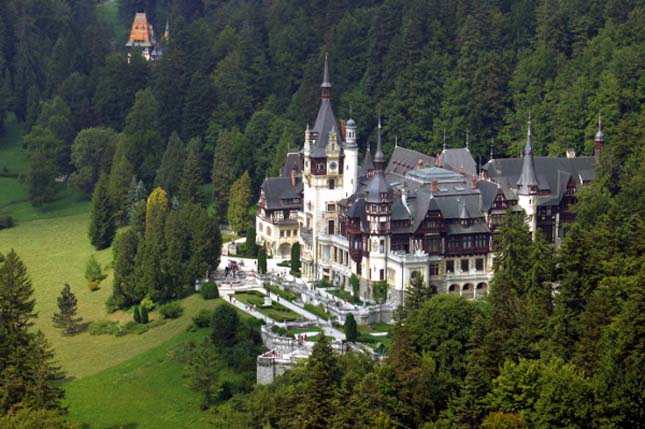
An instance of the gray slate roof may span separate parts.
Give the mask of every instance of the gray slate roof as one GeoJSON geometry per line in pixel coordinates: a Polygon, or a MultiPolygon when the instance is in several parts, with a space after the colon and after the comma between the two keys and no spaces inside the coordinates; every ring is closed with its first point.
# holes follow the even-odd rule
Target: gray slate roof
{"type": "Polygon", "coordinates": [[[409,171],[417,168],[419,160],[423,161],[425,167],[430,167],[435,165],[435,158],[431,156],[423,154],[419,152],[405,148],[400,146],[396,146],[391,156],[385,171],[387,175],[393,175],[404,176],[409,171]]]}
{"type": "Polygon", "coordinates": [[[299,198],[303,188],[302,180],[298,179],[295,186],[292,186],[290,177],[284,177],[279,177],[267,178],[262,185],[266,202],[266,207],[268,210],[291,209],[296,209],[301,208],[302,203],[298,204],[286,203],[285,200],[290,199],[299,198]]]}
{"type": "Polygon", "coordinates": [[[452,149],[444,149],[440,156],[440,167],[455,171],[459,171],[463,167],[464,174],[471,175],[477,175],[477,168],[476,163],[468,148],[454,148],[452,149]]]}

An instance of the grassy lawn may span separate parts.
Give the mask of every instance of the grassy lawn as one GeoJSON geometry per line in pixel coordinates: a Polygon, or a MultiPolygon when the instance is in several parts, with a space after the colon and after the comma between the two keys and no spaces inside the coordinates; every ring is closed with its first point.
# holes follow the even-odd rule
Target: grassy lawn
{"type": "Polygon", "coordinates": [[[321,305],[316,306],[310,303],[308,303],[304,305],[304,309],[317,316],[321,318],[322,319],[327,320],[331,317],[329,313],[327,313],[321,305]]]}
{"type": "MultiPolygon", "coordinates": [[[[59,217],[89,212],[89,197],[84,194],[62,184],[58,186],[58,192],[56,200],[39,208],[35,208],[28,201],[28,189],[26,184],[20,182],[17,177],[0,177],[0,212],[10,215],[18,222],[59,217]]],[[[5,130],[0,140],[0,175],[5,174],[13,175],[25,173],[28,167],[28,158],[21,146],[23,133],[21,127],[16,121],[14,115],[9,115],[5,123],[5,130]]]]}
{"type": "Polygon", "coordinates": [[[234,294],[235,298],[244,303],[255,306],[257,311],[265,315],[278,322],[289,321],[293,321],[299,319],[301,316],[297,313],[274,301],[271,308],[263,308],[264,300],[263,296],[260,292],[254,291],[249,291],[247,292],[237,292],[234,294]]]}
{"type": "MultiPolygon", "coordinates": [[[[87,322],[105,319],[123,321],[131,320],[131,316],[119,311],[111,315],[106,312],[105,303],[111,292],[111,270],[98,291],[90,292],[83,277],[86,260],[94,253],[103,267],[111,261],[111,249],[95,252],[87,239],[88,219],[87,214],[71,216],[23,223],[11,229],[0,231],[0,252],[7,252],[13,247],[26,265],[33,284],[36,307],[39,317],[36,322],[36,328],[41,329],[55,348],[57,358],[69,376],[79,378],[85,377],[125,361],[136,355],[159,345],[182,332],[191,322],[192,317],[202,308],[213,307],[213,300],[205,301],[199,296],[191,296],[183,301],[184,313],[179,319],[169,321],[164,326],[155,328],[141,335],[127,335],[119,338],[111,335],[90,336],[87,332],[70,337],[63,337],[58,329],[52,327],[51,316],[57,309],[56,299],[65,282],[69,282],[78,300],[79,315],[87,322]]],[[[157,317],[153,311],[151,318],[157,317]]]]}
{"type": "Polygon", "coordinates": [[[68,419],[82,428],[92,429],[113,428],[122,428],[153,429],[165,427],[171,428],[207,428],[208,414],[199,410],[200,398],[198,394],[190,390],[183,377],[184,365],[175,355],[185,342],[190,340],[199,341],[210,331],[205,328],[195,332],[182,332],[157,346],[138,355],[116,366],[89,377],[67,384],[65,405],[69,407],[68,419]]]}

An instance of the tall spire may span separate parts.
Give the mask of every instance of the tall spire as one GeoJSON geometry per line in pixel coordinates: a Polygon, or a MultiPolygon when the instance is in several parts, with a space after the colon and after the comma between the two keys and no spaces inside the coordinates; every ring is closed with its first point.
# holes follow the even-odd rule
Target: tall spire
{"type": "Polygon", "coordinates": [[[494,148],[493,143],[493,139],[491,136],[490,143],[490,158],[488,159],[493,160],[494,158],[494,154],[493,150],[494,148]]]}
{"type": "Polygon", "coordinates": [[[377,147],[376,153],[374,159],[375,166],[375,170],[379,171],[383,171],[384,155],[382,149],[382,142],[381,131],[382,129],[381,120],[379,116],[378,128],[377,147]]]}
{"type": "Polygon", "coordinates": [[[466,149],[469,150],[469,138],[470,130],[468,129],[466,129],[466,149]]]}
{"type": "Polygon", "coordinates": [[[321,85],[321,97],[324,99],[329,99],[331,96],[331,90],[332,86],[329,78],[328,59],[328,55],[326,52],[325,55],[324,67],[323,76],[323,81],[321,85]]]}
{"type": "Polygon", "coordinates": [[[443,151],[447,150],[446,149],[446,130],[444,127],[443,132],[443,151]]]}
{"type": "Polygon", "coordinates": [[[523,164],[521,174],[517,182],[518,188],[518,193],[521,195],[528,195],[537,193],[539,183],[535,171],[534,153],[532,143],[531,116],[529,111],[528,127],[527,134],[527,141],[524,150],[523,164]]]}
{"type": "Polygon", "coordinates": [[[604,134],[602,130],[601,116],[601,112],[599,110],[598,117],[598,130],[595,136],[595,141],[603,141],[604,143],[604,134]]]}
{"type": "Polygon", "coordinates": [[[598,130],[595,136],[594,141],[594,157],[597,163],[600,161],[601,154],[604,144],[604,134],[602,130],[601,115],[599,110],[598,117],[598,130]]]}

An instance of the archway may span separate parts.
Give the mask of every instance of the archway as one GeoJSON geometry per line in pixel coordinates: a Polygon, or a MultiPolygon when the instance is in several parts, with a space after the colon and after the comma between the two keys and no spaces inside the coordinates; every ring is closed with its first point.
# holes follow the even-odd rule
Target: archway
{"type": "Polygon", "coordinates": [[[280,258],[286,259],[290,258],[291,244],[287,243],[282,243],[279,247],[278,253],[280,258]]]}
{"type": "Polygon", "coordinates": [[[462,291],[462,297],[466,298],[467,299],[473,299],[474,297],[474,285],[469,283],[463,286],[462,291]]]}
{"type": "Polygon", "coordinates": [[[451,284],[448,289],[448,293],[452,295],[459,295],[459,286],[456,284],[451,284]]]}
{"type": "Polygon", "coordinates": [[[482,282],[483,283],[478,283],[476,287],[476,297],[479,298],[485,297],[487,294],[488,287],[486,283],[482,282]]]}

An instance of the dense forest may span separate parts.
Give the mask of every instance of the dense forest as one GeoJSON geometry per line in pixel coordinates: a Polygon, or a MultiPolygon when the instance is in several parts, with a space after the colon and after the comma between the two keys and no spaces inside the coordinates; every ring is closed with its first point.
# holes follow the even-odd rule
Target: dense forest
{"type": "MultiPolygon", "coordinates": [[[[163,302],[179,297],[219,250],[219,236],[201,185],[212,182],[214,214],[223,220],[231,194],[248,206],[266,174],[278,174],[288,147],[296,148],[318,108],[323,59],[328,53],[336,116],[357,120],[361,148],[374,139],[379,114],[383,118],[386,149],[390,152],[395,142],[426,153],[438,153],[445,139],[448,147],[463,147],[467,133],[474,159],[517,155],[523,145],[528,111],[533,117],[535,153],[561,156],[568,147],[589,155],[600,113],[607,142],[594,185],[580,194],[576,220],[558,252],[540,240],[531,243],[525,225],[510,215],[504,222],[490,299],[476,303],[448,296],[416,299],[400,312],[392,349],[382,364],[355,355],[335,356],[323,340],[307,363],[270,385],[212,398],[214,427],[297,428],[483,427],[487,428],[560,427],[635,428],[644,426],[645,323],[644,318],[645,170],[645,5],[642,1],[456,0],[317,1],[313,0],[119,0],[115,20],[100,12],[107,2],[82,0],[0,0],[0,128],[6,116],[15,115],[27,132],[23,143],[31,164],[24,176],[34,206],[55,200],[62,186],[74,187],[93,199],[91,239],[96,248],[109,248],[118,226],[132,225],[116,242],[114,307],[126,307],[150,295],[163,302]],[[158,33],[168,21],[171,36],[160,60],[150,64],[134,52],[129,62],[124,40],[135,12],[144,10],[158,33]]],[[[0,369],[13,371],[13,379],[0,382],[0,396],[29,409],[42,409],[43,417],[59,423],[59,390],[48,386],[61,378],[44,337],[28,332],[34,314],[31,287],[19,258],[11,252],[0,258],[0,308],[22,307],[14,322],[2,324],[3,350],[0,369]]],[[[236,210],[240,231],[248,220],[248,211],[236,210]]],[[[243,340],[239,350],[255,350],[256,342],[243,340]]],[[[12,428],[11,416],[0,423],[12,428]]]]}

